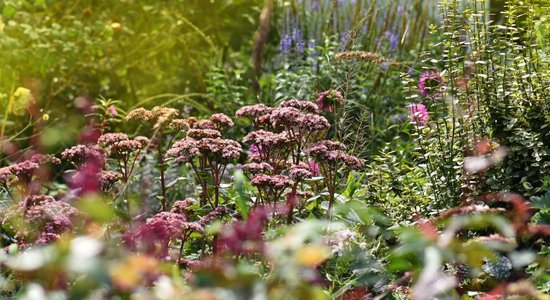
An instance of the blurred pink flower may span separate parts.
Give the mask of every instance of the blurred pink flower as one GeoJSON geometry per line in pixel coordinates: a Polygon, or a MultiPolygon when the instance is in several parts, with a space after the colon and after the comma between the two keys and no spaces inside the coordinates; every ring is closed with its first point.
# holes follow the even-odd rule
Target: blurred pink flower
{"type": "Polygon", "coordinates": [[[446,84],[440,73],[436,71],[427,71],[420,75],[418,86],[419,91],[423,97],[433,96],[439,94],[442,88],[446,84]]]}
{"type": "Polygon", "coordinates": [[[311,160],[310,159],[309,164],[308,162],[310,168],[313,175],[316,176],[320,174],[320,168],[318,164],[315,161],[311,160]]]}
{"type": "Polygon", "coordinates": [[[342,94],[338,91],[331,89],[328,90],[321,93],[320,94],[317,100],[317,104],[320,110],[324,112],[334,112],[335,106],[338,104],[343,104],[344,102],[344,98],[342,94]]]}
{"type": "Polygon", "coordinates": [[[429,119],[429,115],[425,105],[419,103],[417,104],[413,104],[409,106],[409,110],[411,114],[411,123],[421,125],[419,126],[424,126],[428,123],[429,119]]]}
{"type": "Polygon", "coordinates": [[[110,105],[112,106],[109,106],[107,110],[108,110],[110,116],[113,117],[117,116],[118,114],[118,113],[117,109],[115,105],[110,105]]]}

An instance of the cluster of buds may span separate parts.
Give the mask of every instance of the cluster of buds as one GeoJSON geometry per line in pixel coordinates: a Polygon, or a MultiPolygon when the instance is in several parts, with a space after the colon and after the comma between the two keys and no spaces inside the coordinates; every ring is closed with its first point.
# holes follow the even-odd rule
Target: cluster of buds
{"type": "MultiPolygon", "coordinates": [[[[105,149],[104,151],[111,157],[115,159],[119,168],[118,174],[121,174],[123,179],[127,181],[132,171],[139,154],[142,150],[147,148],[150,143],[149,139],[143,136],[138,136],[133,139],[129,139],[127,135],[123,133],[106,133],[99,137],[98,144],[105,149]]],[[[110,174],[111,179],[114,177],[110,174]]]]}
{"type": "Polygon", "coordinates": [[[79,168],[90,162],[99,162],[103,163],[106,157],[105,153],[102,148],[97,145],[89,144],[91,145],[77,145],[65,150],[61,154],[61,158],[72,163],[75,167],[79,168]]]}
{"type": "Polygon", "coordinates": [[[123,159],[128,156],[137,151],[146,148],[150,142],[149,139],[143,136],[138,136],[132,140],[128,138],[127,134],[121,133],[106,133],[99,137],[98,142],[99,145],[106,149],[106,153],[114,157],[123,159]]]}
{"type": "MultiPolygon", "coordinates": [[[[250,176],[251,184],[258,188],[257,203],[268,203],[275,204],[288,188],[287,195],[295,195],[301,192],[297,188],[308,189],[313,187],[303,184],[313,177],[322,174],[334,195],[335,183],[338,169],[343,166],[358,169],[362,167],[361,160],[345,152],[345,146],[339,142],[323,141],[330,127],[329,121],[323,116],[317,113],[325,111],[333,112],[335,105],[343,103],[344,98],[337,90],[330,90],[320,94],[317,103],[292,99],[281,103],[279,107],[270,107],[260,104],[243,107],[236,112],[236,116],[249,118],[253,123],[255,130],[246,135],[243,139],[244,143],[250,144],[249,162],[241,168],[250,176]]],[[[291,212],[295,201],[288,200],[291,212]]],[[[286,197],[295,200],[296,197],[286,197]]]]}
{"type": "Polygon", "coordinates": [[[189,238],[193,232],[203,233],[205,225],[226,215],[230,212],[226,207],[220,206],[205,215],[201,217],[194,216],[191,206],[198,202],[192,198],[187,199],[174,202],[169,212],[161,212],[156,214],[146,222],[137,227],[134,231],[127,232],[125,236],[126,245],[133,251],[137,251],[156,256],[162,259],[169,257],[169,251],[170,243],[180,240],[180,252],[177,261],[182,259],[184,244],[189,238]]]}
{"type": "Polygon", "coordinates": [[[134,251],[137,251],[156,256],[163,259],[168,257],[169,253],[169,243],[177,239],[183,239],[193,232],[204,232],[203,226],[195,222],[187,222],[185,215],[171,212],[160,212],[155,215],[146,222],[140,225],[136,230],[126,233],[125,240],[127,247],[134,251]]]}
{"type": "Polygon", "coordinates": [[[171,121],[175,119],[179,113],[177,109],[157,106],[152,109],[153,110],[148,110],[144,108],[138,108],[131,111],[126,115],[126,120],[134,120],[138,121],[143,124],[149,122],[154,122],[153,129],[159,130],[171,124],[171,121]]]}
{"type": "Polygon", "coordinates": [[[2,210],[0,215],[2,215],[0,220],[3,227],[21,242],[29,244],[38,243],[46,243],[58,239],[61,234],[69,230],[73,227],[73,221],[78,214],[78,210],[65,202],[57,200],[50,196],[42,195],[31,195],[23,199],[13,206],[2,210]]]}
{"type": "Polygon", "coordinates": [[[0,186],[9,191],[9,186],[16,184],[20,189],[22,195],[27,195],[36,194],[40,189],[40,180],[35,180],[33,179],[43,177],[48,172],[50,165],[57,165],[61,163],[59,159],[52,155],[34,154],[30,158],[6,167],[0,168],[0,186]]]}
{"type": "Polygon", "coordinates": [[[234,124],[230,117],[224,114],[213,114],[210,119],[198,120],[194,118],[183,120],[177,119],[172,121],[173,127],[184,128],[188,131],[186,137],[176,142],[167,152],[167,156],[173,158],[177,163],[184,164],[189,163],[195,171],[197,178],[202,188],[202,192],[200,204],[203,205],[210,204],[213,208],[218,207],[219,203],[219,191],[222,179],[227,165],[239,158],[242,152],[242,148],[240,144],[233,140],[222,138],[222,130],[233,126],[234,124]],[[208,174],[209,172],[212,180],[214,193],[213,198],[208,192],[208,187],[209,181],[201,174],[208,174]]]}

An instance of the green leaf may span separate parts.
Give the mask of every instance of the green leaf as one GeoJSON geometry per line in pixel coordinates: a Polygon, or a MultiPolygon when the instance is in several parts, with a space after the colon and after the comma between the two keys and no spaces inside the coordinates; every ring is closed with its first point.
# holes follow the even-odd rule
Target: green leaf
{"type": "Polygon", "coordinates": [[[166,171],[168,169],[169,165],[166,163],[162,163],[164,164],[159,164],[155,165],[155,168],[159,170],[160,171],[166,171]]]}
{"type": "Polygon", "coordinates": [[[340,217],[353,223],[358,223],[364,225],[370,225],[379,224],[389,226],[390,223],[383,214],[380,213],[376,208],[367,206],[364,202],[362,202],[355,200],[351,200],[341,205],[335,206],[335,215],[340,217]]]}
{"type": "Polygon", "coordinates": [[[235,202],[237,210],[243,219],[247,219],[249,210],[252,203],[252,201],[246,192],[246,186],[248,185],[248,181],[246,177],[241,170],[237,170],[234,175],[234,188],[237,193],[237,197],[235,198],[235,202]]]}
{"type": "Polygon", "coordinates": [[[17,8],[12,4],[6,4],[2,12],[2,15],[7,18],[11,18],[17,12],[17,8]]]}
{"type": "Polygon", "coordinates": [[[110,221],[114,217],[115,213],[110,205],[106,203],[101,199],[91,198],[87,198],[85,199],[81,199],[77,204],[77,208],[83,213],[93,220],[101,223],[105,223],[110,221]]]}

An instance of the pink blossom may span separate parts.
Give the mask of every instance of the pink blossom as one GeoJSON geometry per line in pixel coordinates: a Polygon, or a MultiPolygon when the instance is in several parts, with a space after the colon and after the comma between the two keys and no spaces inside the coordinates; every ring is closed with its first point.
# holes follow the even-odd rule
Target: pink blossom
{"type": "Polygon", "coordinates": [[[272,209],[265,207],[257,207],[250,212],[247,220],[234,222],[229,226],[225,227],[220,233],[216,241],[217,247],[234,254],[242,254],[247,255],[255,253],[263,253],[265,250],[265,242],[263,238],[263,230],[268,220],[272,209]]]}
{"type": "Polygon", "coordinates": [[[112,106],[109,106],[107,110],[110,116],[112,117],[116,117],[118,114],[118,113],[117,109],[115,105],[110,105],[112,106]]]}
{"type": "Polygon", "coordinates": [[[170,211],[170,212],[179,214],[183,215],[187,220],[193,211],[189,211],[189,207],[199,202],[193,198],[187,198],[184,200],[179,200],[174,202],[170,211]]]}
{"type": "Polygon", "coordinates": [[[275,175],[257,174],[252,178],[251,183],[253,185],[259,187],[263,186],[267,186],[272,187],[278,189],[282,189],[286,187],[290,186],[294,184],[294,181],[287,177],[288,176],[280,175],[275,175]]]}
{"type": "Polygon", "coordinates": [[[183,163],[187,162],[193,159],[197,155],[199,154],[199,145],[198,141],[192,138],[187,137],[177,142],[167,151],[166,156],[175,158],[176,162],[183,163]]]}
{"type": "Polygon", "coordinates": [[[126,134],[122,133],[107,133],[100,136],[97,142],[101,145],[104,146],[109,146],[122,141],[126,141],[130,139],[128,137],[126,134]]]}
{"type": "Polygon", "coordinates": [[[187,138],[188,137],[195,139],[212,138],[217,138],[221,137],[221,133],[217,130],[213,129],[190,129],[187,134],[187,138]]]}
{"type": "Polygon", "coordinates": [[[100,173],[99,180],[99,184],[101,188],[101,191],[106,192],[110,191],[114,184],[118,181],[123,177],[121,173],[113,171],[101,171],[100,173]]]}
{"type": "Polygon", "coordinates": [[[316,176],[320,174],[320,168],[318,164],[313,160],[310,160],[308,163],[311,173],[312,171],[313,176],[316,176]]]}
{"type": "Polygon", "coordinates": [[[79,167],[85,164],[90,161],[103,161],[105,158],[105,154],[103,150],[99,146],[95,145],[77,145],[73,147],[65,150],[61,154],[61,158],[68,161],[72,162],[75,166],[79,167]]]}
{"type": "Polygon", "coordinates": [[[429,115],[425,105],[419,103],[417,104],[413,104],[409,106],[409,110],[411,115],[411,123],[421,125],[419,126],[424,126],[428,123],[429,119],[429,115]]]}
{"type": "Polygon", "coordinates": [[[317,111],[318,111],[319,107],[314,103],[309,101],[303,101],[294,99],[290,99],[281,103],[280,107],[292,107],[300,110],[306,112],[313,113],[317,111]]]}
{"type": "Polygon", "coordinates": [[[12,174],[9,167],[4,167],[0,168],[0,185],[6,185],[9,181],[10,178],[12,174]]]}
{"type": "Polygon", "coordinates": [[[99,191],[103,185],[101,181],[101,171],[102,165],[100,162],[91,160],[87,163],[80,166],[70,179],[69,186],[73,189],[78,190],[78,194],[95,193],[99,191]]]}
{"type": "Polygon", "coordinates": [[[223,127],[232,127],[234,124],[231,118],[224,114],[220,113],[216,114],[213,114],[209,120],[218,126],[218,128],[223,127]]]}
{"type": "Polygon", "coordinates": [[[26,183],[30,183],[34,174],[35,174],[40,167],[41,166],[37,163],[30,160],[27,160],[16,164],[9,167],[10,172],[16,176],[19,180],[26,183]]]}
{"type": "Polygon", "coordinates": [[[420,77],[418,83],[418,89],[422,96],[425,97],[438,95],[441,91],[445,84],[445,81],[437,71],[425,71],[420,77]]]}
{"type": "Polygon", "coordinates": [[[255,119],[268,114],[274,109],[272,108],[260,103],[260,104],[251,105],[249,106],[245,106],[241,108],[236,112],[236,116],[239,117],[248,117],[252,119],[255,119]]]}
{"type": "Polygon", "coordinates": [[[205,215],[199,219],[198,223],[203,226],[217,219],[219,219],[223,216],[229,213],[230,211],[229,209],[223,206],[218,206],[217,208],[205,215]]]}
{"type": "Polygon", "coordinates": [[[272,111],[270,117],[270,121],[273,127],[283,126],[286,127],[290,127],[297,126],[304,114],[300,110],[293,107],[281,107],[283,108],[278,108],[272,111]]]}
{"type": "Polygon", "coordinates": [[[309,165],[305,163],[298,163],[300,164],[292,165],[290,168],[289,173],[290,177],[297,180],[305,178],[309,178],[313,176],[313,173],[309,165]]]}
{"type": "Polygon", "coordinates": [[[260,163],[248,163],[242,166],[242,169],[246,172],[248,172],[252,174],[264,173],[269,172],[273,172],[273,167],[270,165],[264,162],[260,163]]]}
{"type": "Polygon", "coordinates": [[[334,112],[335,107],[336,105],[340,105],[344,103],[344,98],[342,94],[338,91],[333,89],[329,89],[329,90],[323,92],[319,94],[319,96],[317,99],[317,104],[320,110],[324,112],[334,112]]]}

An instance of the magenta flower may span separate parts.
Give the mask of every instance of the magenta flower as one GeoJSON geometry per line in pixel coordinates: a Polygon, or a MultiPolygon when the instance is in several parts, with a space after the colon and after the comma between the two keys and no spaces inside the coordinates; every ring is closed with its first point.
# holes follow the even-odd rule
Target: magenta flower
{"type": "Polygon", "coordinates": [[[260,149],[258,145],[254,144],[251,144],[250,149],[249,147],[249,152],[253,155],[258,154],[260,153],[260,149]]]}
{"type": "Polygon", "coordinates": [[[421,125],[419,126],[424,126],[428,123],[429,119],[429,115],[425,105],[419,103],[417,104],[413,104],[409,106],[409,110],[411,114],[411,123],[421,125]]]}
{"type": "Polygon", "coordinates": [[[320,168],[318,164],[313,160],[310,160],[308,164],[309,164],[309,167],[313,175],[316,176],[320,174],[320,168]]]}
{"type": "Polygon", "coordinates": [[[445,80],[442,78],[440,73],[436,71],[426,71],[421,75],[419,79],[418,86],[419,91],[423,97],[433,96],[438,95],[445,84],[445,80]]]}
{"type": "Polygon", "coordinates": [[[334,109],[337,104],[343,104],[344,102],[344,98],[342,94],[338,91],[336,90],[330,89],[321,93],[320,94],[316,102],[320,110],[324,112],[334,112],[334,109]]]}

